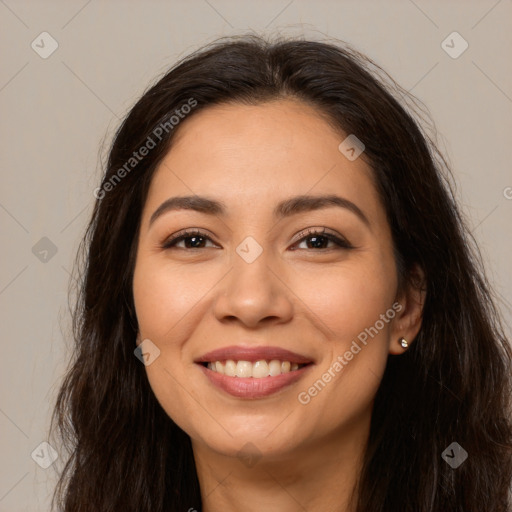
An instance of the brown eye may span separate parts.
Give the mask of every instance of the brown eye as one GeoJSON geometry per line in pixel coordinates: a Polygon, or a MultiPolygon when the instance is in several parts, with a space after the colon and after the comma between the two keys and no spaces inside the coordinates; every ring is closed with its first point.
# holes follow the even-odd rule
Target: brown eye
{"type": "Polygon", "coordinates": [[[307,230],[305,234],[301,232],[302,238],[295,245],[311,240],[311,242],[306,242],[308,246],[305,249],[332,249],[333,247],[324,246],[330,242],[334,243],[336,247],[347,249],[353,248],[353,246],[346,240],[326,231],[325,228],[322,230],[307,230]]]}
{"type": "Polygon", "coordinates": [[[208,241],[212,240],[204,233],[200,231],[187,231],[171,238],[166,240],[162,245],[162,248],[167,249],[177,247],[177,244],[184,241],[186,246],[177,248],[184,249],[200,249],[207,248],[203,245],[208,241]]]}

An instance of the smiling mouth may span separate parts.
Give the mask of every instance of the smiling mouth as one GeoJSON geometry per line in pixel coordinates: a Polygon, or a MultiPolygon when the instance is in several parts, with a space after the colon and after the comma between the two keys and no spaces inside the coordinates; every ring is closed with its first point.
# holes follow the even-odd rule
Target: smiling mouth
{"type": "Polygon", "coordinates": [[[260,379],[268,377],[276,377],[283,374],[294,372],[310,364],[310,363],[303,364],[281,360],[274,359],[270,360],[260,360],[253,362],[242,360],[237,361],[233,360],[202,362],[202,366],[216,373],[230,377],[249,378],[260,379]]]}

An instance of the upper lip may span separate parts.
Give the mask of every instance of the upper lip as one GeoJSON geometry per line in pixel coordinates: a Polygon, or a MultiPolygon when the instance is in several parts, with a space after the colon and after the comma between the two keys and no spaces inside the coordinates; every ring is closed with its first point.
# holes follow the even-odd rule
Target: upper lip
{"type": "Polygon", "coordinates": [[[229,360],[255,362],[261,360],[273,360],[288,361],[292,363],[305,364],[313,362],[312,359],[297,353],[279,347],[271,346],[259,346],[255,347],[239,346],[228,346],[208,352],[196,359],[195,362],[199,363],[220,361],[229,360]]]}

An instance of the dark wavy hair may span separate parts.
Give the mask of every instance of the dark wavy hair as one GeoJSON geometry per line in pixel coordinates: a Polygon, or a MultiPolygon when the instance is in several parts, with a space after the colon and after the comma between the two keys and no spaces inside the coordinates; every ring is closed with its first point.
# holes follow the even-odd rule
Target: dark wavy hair
{"type": "Polygon", "coordinates": [[[190,439],[165,413],[150,388],[144,367],[134,355],[137,327],[132,288],[139,225],[152,174],[170,149],[179,126],[164,131],[157,145],[119,180],[119,170],[168,118],[193,98],[197,103],[188,116],[216,104],[254,104],[291,97],[312,106],[344,134],[355,134],[365,145],[364,155],[373,170],[373,177],[391,228],[400,283],[411,283],[413,265],[419,265],[424,270],[426,294],[421,330],[406,354],[390,357],[374,403],[370,435],[357,491],[358,512],[482,512],[504,512],[509,510],[512,457],[511,391],[512,351],[499,316],[495,295],[487,280],[478,248],[454,199],[455,179],[424,123],[431,119],[419,102],[395,83],[380,67],[345,43],[278,38],[272,41],[253,34],[219,39],[182,59],[143,94],[118,128],[109,152],[99,197],[77,256],[78,294],[73,313],[74,355],[58,393],[50,425],[68,454],[51,502],[65,512],[152,512],[201,510],[201,498],[190,439]],[[440,455],[454,440],[468,452],[468,459],[454,470],[440,455]]]}

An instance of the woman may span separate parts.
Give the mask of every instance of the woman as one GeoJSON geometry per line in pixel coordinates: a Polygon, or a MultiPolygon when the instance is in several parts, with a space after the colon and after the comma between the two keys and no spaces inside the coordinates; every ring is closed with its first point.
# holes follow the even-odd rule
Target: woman
{"type": "Polygon", "coordinates": [[[369,60],[345,45],[295,40],[270,42],[253,35],[220,41],[189,56],[173,68],[143,95],[123,122],[112,145],[103,182],[94,193],[98,201],[82,247],[86,259],[80,297],[75,313],[76,356],[60,391],[54,418],[71,454],[54,498],[64,511],[258,511],[481,511],[507,511],[512,473],[510,401],[512,357],[477,253],[451,193],[446,162],[393,93],[406,94],[369,60]]]}

